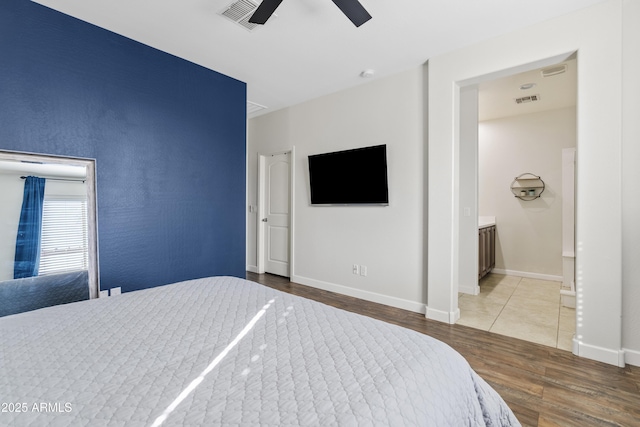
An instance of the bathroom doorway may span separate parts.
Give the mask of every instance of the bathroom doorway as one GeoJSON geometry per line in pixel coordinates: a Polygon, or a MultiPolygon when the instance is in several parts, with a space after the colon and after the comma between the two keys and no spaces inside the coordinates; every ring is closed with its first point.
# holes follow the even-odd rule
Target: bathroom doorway
{"type": "MultiPolygon", "coordinates": [[[[469,286],[465,287],[462,273],[458,305],[462,316],[457,323],[571,351],[575,325],[575,310],[562,305],[560,293],[564,281],[572,280],[565,272],[574,265],[573,251],[564,246],[566,230],[570,227],[573,239],[573,224],[563,223],[564,204],[566,190],[563,186],[563,150],[576,148],[577,60],[574,55],[561,62],[481,82],[461,91],[461,124],[465,123],[463,103],[476,101],[477,122],[475,130],[471,119],[466,129],[461,127],[461,164],[470,176],[460,176],[461,200],[476,200],[475,213],[482,222],[495,223],[495,265],[492,272],[478,281],[478,270],[467,272],[469,286]],[[466,186],[469,193],[475,188],[473,197],[464,194],[466,186]],[[476,147],[470,147],[474,130],[476,147]],[[470,190],[466,182],[475,184],[470,190]],[[519,176],[530,180],[518,181],[519,176]]],[[[461,222],[461,257],[464,246],[469,247],[471,228],[468,222],[466,230],[461,222]]],[[[469,211],[463,204],[464,216],[469,211]]]]}

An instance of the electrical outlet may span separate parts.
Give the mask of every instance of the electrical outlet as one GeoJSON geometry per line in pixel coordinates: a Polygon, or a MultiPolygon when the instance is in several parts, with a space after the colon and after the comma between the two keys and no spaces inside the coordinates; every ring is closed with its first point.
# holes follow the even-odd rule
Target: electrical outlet
{"type": "Polygon", "coordinates": [[[109,295],[109,291],[107,290],[101,290],[99,293],[99,298],[108,297],[109,295]]]}
{"type": "Polygon", "coordinates": [[[353,264],[353,274],[357,274],[356,275],[360,274],[360,266],[356,264],[353,264]]]}
{"type": "Polygon", "coordinates": [[[360,275],[363,276],[367,276],[367,266],[363,265],[361,265],[360,268],[360,275]]]}
{"type": "Polygon", "coordinates": [[[115,288],[111,288],[110,291],[110,295],[112,296],[116,295],[120,295],[121,293],[121,287],[117,287],[115,288]]]}

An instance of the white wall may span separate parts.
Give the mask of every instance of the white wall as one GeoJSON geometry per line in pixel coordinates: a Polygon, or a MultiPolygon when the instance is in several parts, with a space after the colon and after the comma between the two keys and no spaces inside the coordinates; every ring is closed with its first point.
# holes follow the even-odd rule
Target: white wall
{"type": "Polygon", "coordinates": [[[24,188],[24,180],[19,179],[21,173],[0,173],[0,186],[1,190],[0,205],[0,281],[13,279],[16,241],[24,188]]]}
{"type": "Polygon", "coordinates": [[[622,124],[623,134],[622,157],[622,263],[623,297],[622,320],[622,340],[627,362],[640,367],[640,202],[640,198],[635,196],[640,178],[640,113],[640,83],[638,79],[640,75],[640,13],[640,2],[636,0],[626,0],[624,4],[623,25],[623,109],[622,124]]]}
{"type": "Polygon", "coordinates": [[[562,279],[562,149],[576,147],[576,108],[564,108],[554,110],[487,121],[479,123],[479,216],[495,216],[497,220],[496,269],[540,275],[556,276],[557,281],[562,279]],[[515,197],[509,188],[514,178],[526,172],[541,176],[546,186],[540,198],[530,201],[524,201],[515,197]]]}
{"type": "MultiPolygon", "coordinates": [[[[537,66],[546,59],[578,52],[577,220],[577,327],[575,346],[578,355],[618,365],[624,364],[622,348],[622,194],[621,175],[623,138],[621,124],[623,118],[622,77],[623,16],[629,27],[640,19],[637,6],[632,1],[610,0],[575,13],[541,23],[480,44],[429,59],[429,221],[428,310],[451,313],[454,308],[456,285],[451,279],[459,267],[454,261],[459,250],[453,237],[458,227],[453,220],[459,213],[453,211],[457,195],[446,190],[453,188],[457,179],[459,163],[456,152],[461,143],[454,131],[458,127],[459,95],[458,87],[488,75],[495,77],[501,70],[510,69],[510,73],[524,67],[537,66]]],[[[638,115],[637,100],[628,100],[624,105],[624,116],[631,120],[638,115]]],[[[627,127],[624,136],[625,148],[638,140],[637,128],[627,127]]],[[[637,30],[631,29],[625,32],[625,42],[637,36],[637,30]]],[[[638,343],[637,328],[626,341],[638,343]]],[[[638,61],[634,59],[632,63],[635,71],[638,61]]],[[[628,302],[636,307],[640,301],[628,302]]],[[[629,76],[638,76],[632,71],[629,76]]]]}
{"type": "MultiPolygon", "coordinates": [[[[477,86],[464,88],[461,92],[462,107],[460,113],[460,148],[459,152],[460,166],[460,177],[457,187],[453,190],[461,196],[458,200],[461,205],[454,210],[461,213],[458,220],[459,226],[457,239],[459,248],[458,263],[461,267],[452,281],[458,284],[458,291],[474,295],[479,293],[478,279],[479,263],[478,218],[478,187],[477,183],[478,171],[478,136],[479,128],[478,123],[479,107],[477,86]]],[[[454,315],[456,322],[460,316],[457,309],[454,315]]],[[[457,300],[454,296],[455,305],[457,306],[457,300]]]]}
{"type": "MultiPolygon", "coordinates": [[[[295,145],[294,244],[292,281],[424,313],[425,296],[424,247],[423,223],[424,219],[424,117],[423,68],[419,67],[402,73],[255,118],[249,121],[248,154],[248,204],[257,204],[257,153],[270,153],[288,150],[295,145]],[[389,190],[389,207],[313,207],[309,206],[308,155],[387,143],[389,190]],[[352,264],[367,265],[367,278],[352,274],[352,264]]],[[[256,267],[256,214],[249,214],[247,263],[250,270],[256,267]]]]}

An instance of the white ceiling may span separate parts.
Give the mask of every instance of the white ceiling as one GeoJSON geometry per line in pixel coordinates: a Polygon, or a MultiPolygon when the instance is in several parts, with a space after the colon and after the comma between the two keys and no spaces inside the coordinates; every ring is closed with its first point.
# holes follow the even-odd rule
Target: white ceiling
{"type": "Polygon", "coordinates": [[[276,110],[369,81],[358,76],[365,69],[376,69],[375,78],[386,76],[423,64],[431,57],[595,4],[602,0],[359,0],[374,18],[357,29],[330,0],[284,0],[272,18],[262,27],[249,31],[220,15],[234,0],[33,0],[39,3],[127,37],[245,82],[248,86],[248,100],[267,107],[253,116],[276,110]]]}
{"type": "Polygon", "coordinates": [[[556,67],[551,66],[529,71],[482,83],[478,87],[479,121],[483,121],[568,107],[575,106],[577,99],[577,59],[570,59],[557,65],[566,65],[566,72],[546,77],[542,77],[542,70],[548,70],[556,67]],[[518,98],[525,97],[538,94],[538,101],[518,104],[514,100],[518,98]],[[521,85],[532,83],[536,86],[529,89],[520,89],[521,85]]]}

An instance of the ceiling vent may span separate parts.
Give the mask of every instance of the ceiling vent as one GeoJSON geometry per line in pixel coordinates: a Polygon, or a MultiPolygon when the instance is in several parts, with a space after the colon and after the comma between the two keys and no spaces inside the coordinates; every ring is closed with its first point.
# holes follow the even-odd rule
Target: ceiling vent
{"type": "Polygon", "coordinates": [[[258,5],[252,1],[248,0],[239,0],[226,7],[220,14],[221,15],[251,31],[259,25],[248,22],[254,11],[257,9],[258,5]]]}
{"type": "Polygon", "coordinates": [[[250,115],[257,112],[267,108],[268,107],[249,101],[247,101],[247,114],[250,115]]]}
{"type": "Polygon", "coordinates": [[[537,94],[536,95],[524,96],[525,97],[516,98],[515,101],[516,104],[523,104],[527,103],[536,102],[540,100],[540,96],[541,95],[537,94]]]}
{"type": "Polygon", "coordinates": [[[542,77],[547,77],[554,76],[560,74],[565,73],[567,69],[567,65],[566,64],[562,64],[562,65],[555,66],[548,68],[542,70],[541,73],[542,77]]]}

